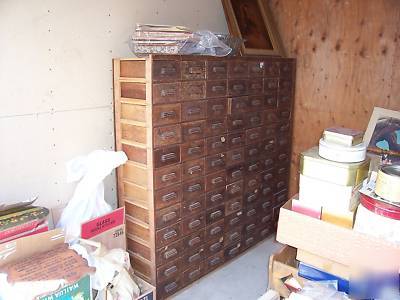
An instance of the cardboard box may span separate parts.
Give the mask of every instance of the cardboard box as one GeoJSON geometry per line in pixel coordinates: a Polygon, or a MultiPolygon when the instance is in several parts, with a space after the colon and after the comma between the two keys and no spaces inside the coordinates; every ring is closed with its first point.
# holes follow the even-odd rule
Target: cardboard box
{"type": "Polygon", "coordinates": [[[291,210],[292,202],[290,199],[280,210],[277,234],[276,239],[281,243],[289,245],[296,248],[304,250],[312,254],[329,259],[337,263],[359,269],[371,269],[395,272],[400,270],[400,246],[391,243],[365,234],[359,233],[351,229],[341,227],[295,212],[291,210]]]}

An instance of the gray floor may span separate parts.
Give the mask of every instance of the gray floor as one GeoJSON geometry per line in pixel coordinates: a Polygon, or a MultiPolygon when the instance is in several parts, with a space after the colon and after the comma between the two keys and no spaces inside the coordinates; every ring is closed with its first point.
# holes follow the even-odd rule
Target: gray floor
{"type": "Polygon", "coordinates": [[[268,264],[269,256],[281,248],[281,245],[276,242],[274,237],[261,242],[256,246],[224,266],[211,273],[174,295],[170,300],[231,300],[242,299],[251,300],[256,299],[266,291],[268,279],[268,264]]]}

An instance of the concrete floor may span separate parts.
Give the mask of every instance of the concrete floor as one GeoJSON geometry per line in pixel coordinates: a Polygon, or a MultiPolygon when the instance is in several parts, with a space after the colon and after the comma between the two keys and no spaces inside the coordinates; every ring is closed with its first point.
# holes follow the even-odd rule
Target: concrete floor
{"type": "Polygon", "coordinates": [[[275,241],[275,237],[271,237],[246,252],[226,265],[210,273],[170,298],[172,300],[251,300],[256,299],[266,292],[268,281],[268,266],[269,256],[283,247],[275,241]]]}

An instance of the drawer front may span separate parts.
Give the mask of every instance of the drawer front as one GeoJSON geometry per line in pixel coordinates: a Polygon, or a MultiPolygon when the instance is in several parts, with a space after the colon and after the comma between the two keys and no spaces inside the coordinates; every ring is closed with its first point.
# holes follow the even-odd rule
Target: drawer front
{"type": "Polygon", "coordinates": [[[163,265],[163,264],[171,262],[179,257],[183,254],[184,250],[182,241],[178,241],[167,246],[161,248],[156,251],[157,262],[157,266],[163,265]]]}
{"type": "Polygon", "coordinates": [[[205,228],[205,212],[192,216],[187,217],[182,220],[183,231],[183,235],[187,235],[199,230],[205,228]]]}
{"type": "Polygon", "coordinates": [[[164,299],[170,296],[178,291],[182,286],[182,282],[180,276],[178,276],[178,277],[166,280],[166,281],[157,285],[157,298],[162,299],[164,299]]]}
{"type": "Polygon", "coordinates": [[[264,73],[264,62],[262,61],[250,61],[248,62],[249,66],[249,72],[250,78],[259,77],[263,77],[264,73]]]}
{"type": "Polygon", "coordinates": [[[264,137],[264,128],[262,127],[258,127],[254,128],[246,130],[246,144],[251,143],[257,142],[261,141],[264,137]]]}
{"type": "Polygon", "coordinates": [[[225,153],[220,153],[218,154],[217,154],[206,157],[206,174],[207,174],[218,171],[224,169],[225,169],[226,163],[226,157],[225,153]]]}
{"type": "Polygon", "coordinates": [[[179,125],[170,125],[166,126],[160,127],[153,129],[154,141],[154,147],[159,147],[167,145],[181,143],[182,139],[181,138],[181,126],[179,125]]]}
{"type": "Polygon", "coordinates": [[[264,133],[266,138],[274,138],[278,132],[277,129],[277,124],[272,124],[274,125],[267,125],[265,128],[265,129],[264,133]]]}
{"type": "Polygon", "coordinates": [[[289,107],[291,106],[292,100],[292,96],[289,94],[285,94],[284,91],[283,92],[279,92],[277,98],[277,104],[278,108],[289,107]]]}
{"type": "Polygon", "coordinates": [[[293,73],[294,64],[291,62],[280,62],[279,67],[280,71],[280,75],[283,77],[291,77],[293,73]]]}
{"type": "Polygon", "coordinates": [[[242,249],[242,246],[240,242],[239,242],[234,245],[232,245],[225,249],[224,252],[225,261],[232,259],[240,254],[242,249]]]}
{"type": "Polygon", "coordinates": [[[246,79],[231,79],[233,80],[228,80],[228,95],[231,96],[240,96],[248,94],[248,80],[246,79]]]}
{"type": "Polygon", "coordinates": [[[228,99],[226,98],[220,98],[218,99],[212,99],[207,101],[207,118],[212,119],[220,119],[225,117],[227,112],[227,107],[228,99]]]}
{"type": "Polygon", "coordinates": [[[202,229],[198,231],[197,232],[185,237],[183,240],[183,245],[184,251],[190,250],[188,251],[190,251],[199,247],[205,242],[205,231],[206,230],[202,229]]]}
{"type": "Polygon", "coordinates": [[[205,142],[204,138],[199,140],[193,141],[182,144],[181,149],[182,147],[182,161],[184,161],[196,159],[205,156],[206,152],[205,151],[205,142]]]}
{"type": "Polygon", "coordinates": [[[193,282],[201,277],[205,274],[205,271],[204,262],[200,262],[200,263],[194,265],[190,265],[190,268],[183,272],[183,285],[185,286],[193,282]]]}
{"type": "Polygon", "coordinates": [[[256,173],[260,172],[264,169],[263,166],[263,162],[259,160],[255,160],[257,161],[252,161],[247,163],[246,168],[246,174],[250,176],[256,173]]]}
{"type": "Polygon", "coordinates": [[[259,236],[261,240],[262,240],[268,237],[272,234],[273,230],[273,226],[271,225],[266,226],[265,228],[261,228],[259,232],[259,236]]]}
{"type": "Polygon", "coordinates": [[[278,153],[276,159],[277,157],[277,164],[281,165],[285,164],[289,164],[290,162],[290,154],[285,151],[284,152],[280,152],[278,153]]]}
{"type": "Polygon", "coordinates": [[[207,60],[207,79],[211,80],[216,79],[226,79],[227,77],[227,71],[228,67],[226,61],[209,60],[208,62],[207,60]]]}
{"type": "Polygon", "coordinates": [[[261,196],[261,201],[267,201],[271,200],[272,195],[273,197],[274,188],[273,184],[262,184],[261,188],[261,192],[262,198],[261,196]]]}
{"type": "Polygon", "coordinates": [[[277,99],[277,92],[273,90],[269,90],[271,91],[266,92],[264,96],[264,103],[265,107],[269,109],[273,109],[277,107],[278,100],[277,99]]]}
{"type": "Polygon", "coordinates": [[[187,181],[182,184],[183,194],[183,198],[186,202],[187,201],[191,199],[194,199],[202,195],[205,191],[205,182],[204,177],[202,178],[195,179],[188,181],[187,181]]]}
{"type": "Polygon", "coordinates": [[[189,180],[203,176],[204,176],[205,172],[205,158],[199,158],[201,159],[197,159],[184,162],[182,166],[183,174],[183,179],[184,181],[189,180]]]}
{"type": "Polygon", "coordinates": [[[282,122],[278,125],[277,132],[280,134],[288,134],[290,129],[290,123],[287,121],[283,122],[282,122]]]}
{"type": "Polygon", "coordinates": [[[277,149],[276,150],[277,143],[275,138],[267,138],[267,139],[263,141],[263,143],[262,148],[264,152],[264,156],[270,156],[274,154],[277,149]]]}
{"type": "Polygon", "coordinates": [[[277,62],[266,62],[264,63],[265,71],[265,77],[274,77],[279,76],[279,63],[277,62]]]}
{"type": "Polygon", "coordinates": [[[216,154],[221,152],[225,152],[227,147],[227,136],[225,135],[220,135],[222,136],[210,137],[206,139],[207,149],[207,155],[209,155],[216,154]]]}
{"type": "Polygon", "coordinates": [[[204,248],[205,248],[205,257],[208,257],[217,253],[223,249],[224,245],[223,240],[223,236],[221,236],[208,241],[207,243],[204,248]]]}
{"type": "Polygon", "coordinates": [[[262,148],[261,150],[262,144],[258,143],[254,143],[247,145],[245,148],[245,157],[246,161],[251,160],[256,160],[260,158],[262,153],[262,148]]]}
{"type": "Polygon", "coordinates": [[[243,213],[242,211],[238,211],[236,212],[231,214],[225,217],[224,226],[225,224],[225,230],[228,231],[232,230],[232,229],[236,228],[242,224],[243,220],[243,213]]]}
{"type": "Polygon", "coordinates": [[[284,175],[286,176],[281,176],[276,179],[276,192],[281,194],[277,195],[279,196],[275,195],[275,202],[278,203],[285,202],[287,199],[286,192],[287,194],[288,186],[288,175],[284,175]]]}
{"type": "Polygon", "coordinates": [[[206,84],[206,96],[207,98],[226,97],[227,95],[227,80],[214,80],[210,81],[207,81],[206,84]]]}
{"type": "Polygon", "coordinates": [[[177,260],[171,262],[157,268],[157,281],[159,282],[163,282],[169,279],[174,278],[182,271],[182,264],[181,259],[177,259],[177,260]]]}
{"type": "Polygon", "coordinates": [[[182,123],[182,129],[183,141],[187,142],[204,138],[205,134],[205,121],[196,121],[194,122],[182,123]]]}
{"type": "Polygon", "coordinates": [[[280,176],[289,175],[290,167],[289,165],[279,165],[278,167],[277,165],[276,172],[277,176],[280,176]]]}
{"type": "Polygon", "coordinates": [[[224,230],[224,220],[222,219],[206,227],[206,238],[207,240],[211,239],[220,238],[223,236],[224,230]]]}
{"type": "Polygon", "coordinates": [[[154,150],[154,164],[155,168],[158,168],[173,164],[180,162],[180,147],[178,146],[174,146],[170,147],[167,147],[154,150]]]}
{"type": "Polygon", "coordinates": [[[185,217],[190,215],[197,214],[201,212],[205,209],[205,195],[200,196],[200,197],[186,201],[183,201],[181,205],[182,209],[182,217],[185,217]]]}
{"type": "Polygon", "coordinates": [[[265,113],[265,123],[268,125],[272,123],[276,123],[280,121],[281,121],[279,117],[278,112],[275,110],[266,110],[265,113]]]}
{"type": "Polygon", "coordinates": [[[247,237],[244,237],[242,244],[243,249],[246,249],[255,245],[258,241],[258,235],[256,232],[256,234],[245,236],[247,237]]]}
{"type": "Polygon", "coordinates": [[[278,111],[278,116],[281,121],[286,121],[290,120],[291,116],[291,112],[290,109],[280,108],[278,111]]]}
{"type": "Polygon", "coordinates": [[[182,120],[183,122],[192,121],[203,119],[205,119],[207,111],[206,112],[207,105],[207,101],[203,100],[199,101],[197,101],[182,103],[182,120]]]}
{"type": "Polygon", "coordinates": [[[289,148],[290,146],[290,139],[289,135],[282,135],[277,138],[277,142],[276,142],[278,149],[283,150],[285,150],[289,148]]]}
{"type": "Polygon", "coordinates": [[[206,221],[207,225],[211,224],[220,220],[224,218],[224,205],[221,205],[214,208],[207,209],[206,216],[206,221]]]}
{"type": "Polygon", "coordinates": [[[204,80],[206,77],[206,71],[205,60],[194,60],[190,61],[182,61],[181,64],[182,80],[204,80]]]}
{"type": "Polygon", "coordinates": [[[206,177],[206,185],[205,183],[206,192],[209,192],[216,189],[223,187],[225,187],[226,183],[226,171],[224,170],[209,174],[206,177]]]}
{"type": "Polygon", "coordinates": [[[226,199],[228,200],[242,196],[243,192],[243,180],[241,180],[230,184],[226,186],[226,199]]]}
{"type": "Polygon", "coordinates": [[[180,89],[179,83],[161,83],[159,84],[153,84],[153,104],[163,104],[168,103],[177,102],[181,100],[180,89]]]}
{"type": "Polygon", "coordinates": [[[206,136],[211,137],[209,136],[213,136],[220,135],[226,133],[227,129],[227,122],[226,118],[222,118],[224,119],[207,119],[206,124],[206,136]]]}
{"type": "Polygon", "coordinates": [[[250,95],[262,95],[263,93],[263,79],[261,78],[253,78],[255,79],[250,79],[248,85],[248,91],[250,95]]]}
{"type": "Polygon", "coordinates": [[[225,247],[240,242],[241,238],[241,233],[242,231],[241,226],[239,226],[225,233],[224,237],[224,241],[225,247]]]}
{"type": "Polygon", "coordinates": [[[228,130],[233,131],[239,130],[243,130],[246,126],[246,116],[242,113],[243,114],[236,115],[232,115],[228,116],[227,120],[228,124],[228,130]]]}
{"type": "Polygon", "coordinates": [[[287,94],[290,94],[292,90],[292,81],[290,79],[284,78],[280,78],[279,81],[279,91],[287,94]]]}
{"type": "Polygon", "coordinates": [[[249,99],[248,96],[242,96],[244,97],[239,97],[229,98],[228,104],[229,108],[229,114],[241,114],[247,111],[249,107],[248,104],[249,99]]]}
{"type": "Polygon", "coordinates": [[[261,214],[264,215],[270,214],[272,211],[272,207],[273,197],[269,196],[268,197],[264,197],[261,199],[260,208],[261,214]]]}
{"type": "Polygon", "coordinates": [[[260,222],[261,226],[260,224],[261,227],[267,226],[272,224],[272,220],[273,216],[272,211],[271,212],[267,214],[263,214],[260,218],[259,224],[260,222]]]}
{"type": "Polygon", "coordinates": [[[228,169],[227,170],[227,183],[229,184],[239,180],[243,180],[244,178],[245,173],[245,169],[243,165],[242,164],[237,166],[231,167],[228,169]]]}
{"type": "Polygon", "coordinates": [[[248,106],[249,110],[253,110],[252,111],[256,110],[260,110],[264,109],[265,96],[257,95],[252,95],[250,96],[249,97],[248,106]]]}
{"type": "Polygon", "coordinates": [[[172,124],[181,122],[181,104],[177,103],[175,104],[157,105],[153,106],[152,112],[153,120],[153,125],[156,126],[172,124]]]}
{"type": "Polygon", "coordinates": [[[181,201],[182,197],[182,188],[180,184],[174,186],[162,189],[155,192],[155,207],[156,209],[160,209],[170,205],[175,204],[181,201]]]}
{"type": "Polygon", "coordinates": [[[271,90],[275,90],[277,89],[279,85],[278,78],[264,78],[264,91],[267,92],[271,90]]]}
{"type": "Polygon", "coordinates": [[[245,192],[250,192],[260,188],[261,186],[262,179],[261,178],[261,173],[250,176],[246,176],[245,182],[244,185],[245,192]]]}
{"type": "Polygon", "coordinates": [[[274,183],[275,181],[275,169],[269,169],[269,170],[262,172],[261,176],[262,180],[262,183],[265,184],[270,185],[274,183]]]}
{"type": "Polygon", "coordinates": [[[254,113],[250,113],[247,115],[247,119],[246,126],[249,128],[255,127],[263,125],[264,121],[264,116],[262,112],[252,112],[254,113]]]}
{"type": "Polygon", "coordinates": [[[162,247],[170,244],[180,239],[182,234],[182,226],[180,222],[176,224],[160,230],[156,231],[156,242],[158,247],[162,247]]]}
{"type": "Polygon", "coordinates": [[[237,197],[239,198],[232,199],[226,202],[225,205],[225,215],[227,216],[234,213],[241,211],[242,207],[242,197],[237,197]]]}
{"type": "Polygon", "coordinates": [[[226,158],[227,156],[227,167],[229,167],[240,164],[244,163],[245,159],[244,150],[244,148],[236,148],[238,149],[234,149],[227,151],[226,158]]]}
{"type": "Polygon", "coordinates": [[[155,219],[156,229],[160,229],[173,224],[179,221],[181,217],[181,204],[178,203],[178,204],[168,207],[158,211],[156,211],[155,215],[155,219]]]}
{"type": "Polygon", "coordinates": [[[234,133],[228,134],[227,138],[228,142],[228,147],[229,149],[237,147],[241,147],[245,145],[245,132],[236,132],[238,133],[234,133]]]}
{"type": "Polygon", "coordinates": [[[182,176],[181,168],[180,165],[176,165],[168,167],[167,167],[154,171],[154,185],[156,190],[159,189],[181,182],[182,176]]]}
{"type": "Polygon", "coordinates": [[[194,264],[197,264],[204,260],[205,256],[205,250],[203,246],[202,246],[199,248],[188,251],[184,256],[183,255],[182,262],[186,268],[194,264]]]}
{"type": "Polygon", "coordinates": [[[243,234],[246,236],[250,235],[254,235],[256,232],[258,228],[259,220],[258,218],[254,218],[253,220],[249,221],[248,222],[244,224],[243,229],[243,234]]]}
{"type": "Polygon", "coordinates": [[[154,61],[152,65],[152,73],[153,81],[159,81],[168,80],[172,81],[181,79],[180,65],[179,61],[171,60],[157,60],[159,61],[154,61]]]}
{"type": "Polygon", "coordinates": [[[206,197],[206,207],[209,208],[214,207],[223,203],[224,203],[225,199],[225,187],[223,187],[213,191],[207,192],[206,197]]]}
{"type": "Polygon", "coordinates": [[[230,60],[228,63],[228,78],[239,78],[248,77],[249,75],[249,68],[248,63],[247,61],[235,60],[230,60]]]}
{"type": "Polygon", "coordinates": [[[182,101],[187,101],[191,100],[204,99],[206,90],[205,89],[205,81],[189,81],[187,82],[182,82],[181,85],[181,97],[182,101]]]}
{"type": "Polygon", "coordinates": [[[244,209],[244,223],[247,224],[252,222],[256,222],[257,220],[259,209],[260,208],[256,205],[250,205],[244,209]]]}
{"type": "Polygon", "coordinates": [[[244,200],[245,205],[251,205],[257,202],[258,202],[261,197],[261,189],[255,189],[255,190],[245,193],[244,200]]]}
{"type": "Polygon", "coordinates": [[[221,251],[209,257],[205,260],[206,273],[210,272],[218,267],[224,263],[224,253],[225,252],[221,251]]]}

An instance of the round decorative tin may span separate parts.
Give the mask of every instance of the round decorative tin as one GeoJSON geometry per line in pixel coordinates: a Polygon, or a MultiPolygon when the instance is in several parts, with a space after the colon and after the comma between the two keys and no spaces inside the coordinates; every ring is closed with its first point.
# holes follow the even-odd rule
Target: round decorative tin
{"type": "Polygon", "coordinates": [[[400,165],[386,165],[382,166],[378,173],[375,190],[375,193],[379,196],[391,202],[400,203],[400,165]]]}
{"type": "Polygon", "coordinates": [[[364,143],[359,144],[355,146],[344,146],[327,142],[320,138],[319,145],[319,155],[324,158],[332,161],[349,163],[354,162],[360,162],[365,160],[366,156],[366,147],[364,143]]]}

